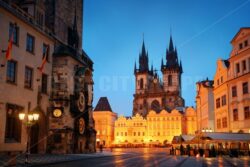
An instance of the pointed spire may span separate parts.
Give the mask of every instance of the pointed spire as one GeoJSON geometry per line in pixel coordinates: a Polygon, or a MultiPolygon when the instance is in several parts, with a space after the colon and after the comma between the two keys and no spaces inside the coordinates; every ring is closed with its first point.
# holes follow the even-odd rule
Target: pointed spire
{"type": "Polygon", "coordinates": [[[161,64],[161,69],[165,68],[164,67],[164,64],[163,59],[162,57],[161,64]]]}
{"type": "Polygon", "coordinates": [[[144,72],[148,72],[149,69],[148,64],[148,52],[147,52],[145,47],[144,36],[143,38],[142,48],[139,58],[139,71],[144,72]]]}
{"type": "Polygon", "coordinates": [[[170,36],[169,48],[168,51],[170,52],[174,51],[173,41],[172,38],[172,33],[170,36]]]}
{"type": "Polygon", "coordinates": [[[180,72],[183,73],[182,63],[180,59],[180,66],[179,64],[180,68],[180,72]]]}
{"type": "Polygon", "coordinates": [[[136,65],[136,61],[135,60],[134,69],[134,73],[136,73],[137,69],[136,65]]]}

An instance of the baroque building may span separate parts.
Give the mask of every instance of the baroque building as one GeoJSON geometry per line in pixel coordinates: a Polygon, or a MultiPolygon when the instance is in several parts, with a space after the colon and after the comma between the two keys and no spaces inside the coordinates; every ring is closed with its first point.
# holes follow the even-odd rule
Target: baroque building
{"type": "Polygon", "coordinates": [[[72,3],[66,0],[57,1],[55,0],[48,1],[38,0],[0,0],[0,22],[2,27],[0,45],[3,55],[8,46],[8,42],[13,38],[12,55],[8,61],[4,56],[0,57],[1,64],[0,73],[0,87],[1,91],[0,100],[1,119],[0,136],[0,152],[25,151],[27,144],[27,135],[25,125],[18,118],[18,114],[22,112],[28,114],[34,111],[39,113],[39,121],[31,127],[30,141],[29,145],[33,147],[29,150],[33,153],[43,153],[47,152],[58,153],[68,153],[91,152],[95,151],[95,137],[94,122],[92,113],[93,85],[92,75],[93,69],[93,62],[82,49],[82,28],[83,0],[77,0],[72,3]],[[41,67],[43,61],[43,67],[41,71],[41,67]]]}
{"type": "Polygon", "coordinates": [[[113,111],[110,105],[107,97],[101,97],[98,102],[93,112],[93,117],[95,122],[96,138],[96,145],[98,148],[101,144],[104,147],[111,147],[113,143],[114,139],[114,134],[115,122],[117,118],[117,114],[114,112],[113,111]]]}
{"type": "Polygon", "coordinates": [[[178,60],[178,54],[176,49],[173,44],[172,36],[171,35],[168,49],[166,51],[166,63],[162,60],[161,66],[162,78],[161,80],[158,74],[155,69],[154,71],[153,65],[149,70],[149,61],[148,63],[149,56],[147,51],[145,45],[144,41],[143,41],[141,53],[139,55],[139,66],[137,69],[136,62],[134,68],[135,82],[136,88],[135,86],[135,91],[133,105],[133,115],[139,113],[145,118],[149,110],[153,110],[159,112],[162,110],[170,111],[178,107],[184,107],[185,105],[184,100],[181,95],[181,76],[183,72],[181,61],[178,60]]]}
{"type": "Polygon", "coordinates": [[[128,147],[133,146],[146,146],[165,145],[172,142],[174,136],[179,136],[185,134],[190,135],[194,135],[197,129],[197,123],[196,112],[194,108],[188,107],[182,111],[175,109],[170,112],[163,110],[159,112],[155,112],[154,110],[150,110],[146,117],[141,116],[138,112],[135,116],[129,117],[120,116],[115,122],[115,136],[114,145],[119,146],[124,146],[128,147]]]}
{"type": "Polygon", "coordinates": [[[197,120],[197,126],[199,131],[205,130],[214,131],[214,103],[213,84],[214,84],[213,80],[209,80],[208,77],[206,80],[200,81],[196,83],[196,91],[197,89],[196,102],[197,120]]]}
{"type": "Polygon", "coordinates": [[[221,59],[217,61],[217,68],[216,73],[214,77],[215,85],[214,91],[215,113],[215,123],[216,131],[221,132],[241,132],[250,133],[250,99],[249,101],[250,93],[249,89],[250,77],[250,27],[242,27],[238,32],[233,38],[231,42],[232,46],[232,50],[230,56],[227,60],[221,60],[221,59]]]}

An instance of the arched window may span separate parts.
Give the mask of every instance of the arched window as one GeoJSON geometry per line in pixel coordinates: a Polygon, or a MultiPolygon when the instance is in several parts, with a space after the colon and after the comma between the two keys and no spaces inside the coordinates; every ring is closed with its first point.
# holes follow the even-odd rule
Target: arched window
{"type": "Polygon", "coordinates": [[[140,89],[143,89],[143,84],[144,86],[143,79],[144,78],[141,78],[140,81],[140,89]]]}
{"type": "Polygon", "coordinates": [[[172,75],[168,75],[168,85],[171,86],[172,86],[172,75]]]}

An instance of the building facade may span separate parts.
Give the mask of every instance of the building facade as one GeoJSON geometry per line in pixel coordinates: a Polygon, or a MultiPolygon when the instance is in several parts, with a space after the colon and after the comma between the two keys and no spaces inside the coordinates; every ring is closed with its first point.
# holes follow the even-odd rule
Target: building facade
{"type": "Polygon", "coordinates": [[[32,153],[43,153],[47,152],[58,153],[67,153],[90,152],[95,151],[95,136],[94,123],[92,114],[93,84],[92,76],[93,68],[93,62],[82,49],[82,28],[83,0],[78,0],[71,4],[66,0],[58,1],[54,0],[50,1],[36,1],[0,0],[1,33],[0,46],[3,55],[8,45],[9,38],[13,38],[12,54],[11,59],[7,61],[4,55],[0,57],[1,64],[0,75],[1,84],[0,85],[1,92],[0,99],[1,121],[0,136],[0,151],[6,152],[13,151],[25,151],[27,143],[27,135],[25,126],[18,118],[18,114],[21,112],[29,113],[35,111],[39,113],[39,121],[31,127],[30,144],[32,153]]]}
{"type": "MultiPolygon", "coordinates": [[[[8,3],[8,1],[0,1],[0,24],[1,26],[0,37],[1,35],[0,44],[1,53],[0,60],[1,67],[0,68],[0,117],[0,152],[20,152],[26,149],[27,138],[25,124],[19,120],[18,114],[22,112],[26,114],[30,113],[35,110],[40,113],[39,121],[31,129],[30,145],[32,145],[31,149],[31,153],[42,153],[46,152],[46,139],[48,126],[47,117],[47,108],[50,106],[49,101],[49,94],[51,90],[52,57],[54,50],[54,46],[55,40],[52,34],[38,18],[34,17],[34,13],[25,11],[15,3],[8,3]],[[5,56],[9,41],[12,35],[13,36],[13,40],[10,60],[7,61],[5,56]],[[43,69],[43,74],[37,69],[41,66],[44,54],[47,56],[47,61],[43,69]]],[[[32,2],[27,8],[36,6],[32,2]]]]}
{"type": "Polygon", "coordinates": [[[246,28],[241,28],[237,34],[234,37],[231,42],[232,46],[232,51],[228,60],[230,64],[228,70],[228,80],[229,104],[229,119],[231,123],[230,127],[230,131],[235,132],[243,132],[250,133],[250,92],[249,88],[250,82],[250,27],[246,28]]]}
{"type": "Polygon", "coordinates": [[[113,112],[108,100],[107,97],[101,97],[98,102],[93,112],[93,117],[95,122],[96,138],[96,146],[98,147],[101,145],[105,147],[111,147],[113,143],[114,139],[115,120],[117,119],[117,114],[114,112],[113,112]]]}
{"type": "Polygon", "coordinates": [[[241,28],[231,41],[232,46],[232,50],[230,56],[227,60],[223,60],[219,59],[217,62],[217,69],[214,78],[215,83],[214,92],[215,114],[215,126],[217,132],[241,132],[250,133],[250,110],[249,112],[250,102],[249,98],[250,96],[249,87],[250,79],[250,43],[249,45],[250,37],[250,27],[245,28],[241,28]]]}
{"type": "Polygon", "coordinates": [[[210,130],[214,131],[214,103],[213,84],[214,84],[212,80],[205,79],[207,80],[201,81],[196,83],[196,88],[197,92],[196,99],[197,120],[197,126],[199,131],[206,130],[210,130]]]}
{"type": "Polygon", "coordinates": [[[135,91],[133,103],[133,115],[136,115],[138,113],[144,117],[148,114],[149,110],[153,110],[157,112],[164,110],[170,111],[178,107],[184,107],[185,103],[181,95],[181,76],[183,72],[181,63],[178,59],[177,49],[173,46],[172,35],[170,38],[169,47],[166,51],[166,63],[162,60],[161,68],[162,76],[162,81],[153,67],[153,66],[149,70],[148,59],[148,53],[145,47],[144,41],[143,41],[141,54],[140,52],[139,57],[139,68],[137,68],[136,63],[134,68],[135,82],[136,88],[135,86],[135,91]]]}
{"type": "Polygon", "coordinates": [[[129,117],[120,116],[115,122],[115,138],[114,145],[119,146],[145,146],[164,145],[172,142],[174,136],[180,136],[181,134],[185,134],[194,135],[197,130],[196,122],[197,120],[196,116],[196,112],[193,108],[189,107],[184,109],[184,111],[180,111],[175,109],[170,112],[164,110],[157,112],[150,110],[146,117],[146,118],[137,113],[135,116],[129,117]]]}
{"type": "Polygon", "coordinates": [[[220,59],[217,62],[217,66],[216,73],[214,77],[214,88],[213,92],[214,96],[214,115],[215,131],[218,132],[229,132],[230,129],[229,124],[230,126],[229,115],[229,110],[228,97],[229,99],[228,92],[228,85],[227,83],[228,79],[228,75],[227,75],[229,64],[228,60],[224,60],[220,59]]]}

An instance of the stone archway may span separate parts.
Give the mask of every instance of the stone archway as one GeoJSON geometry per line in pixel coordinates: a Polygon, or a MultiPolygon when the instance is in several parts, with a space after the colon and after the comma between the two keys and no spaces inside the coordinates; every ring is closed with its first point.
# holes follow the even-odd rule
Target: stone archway
{"type": "Polygon", "coordinates": [[[157,112],[161,111],[160,110],[160,104],[158,100],[153,100],[151,104],[151,109],[157,112]]]}

